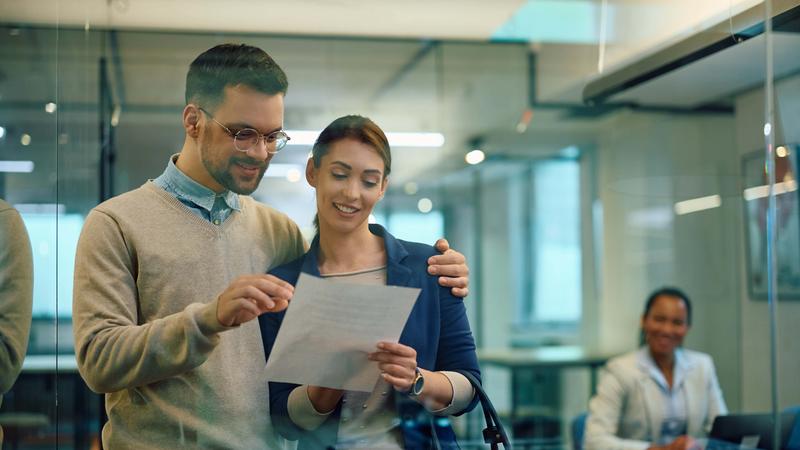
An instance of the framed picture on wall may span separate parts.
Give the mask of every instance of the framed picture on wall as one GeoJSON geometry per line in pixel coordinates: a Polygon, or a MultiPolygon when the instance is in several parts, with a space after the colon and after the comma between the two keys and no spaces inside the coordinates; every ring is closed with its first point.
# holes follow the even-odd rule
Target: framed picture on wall
{"type": "MultiPolygon", "coordinates": [[[[798,190],[798,155],[800,144],[780,145],[776,150],[776,228],[776,251],[777,294],[779,300],[800,300],[800,196],[798,190]]],[[[767,264],[767,215],[769,190],[765,164],[765,155],[763,150],[746,155],[743,159],[743,199],[744,205],[748,287],[751,299],[766,300],[768,291],[767,264]]]]}

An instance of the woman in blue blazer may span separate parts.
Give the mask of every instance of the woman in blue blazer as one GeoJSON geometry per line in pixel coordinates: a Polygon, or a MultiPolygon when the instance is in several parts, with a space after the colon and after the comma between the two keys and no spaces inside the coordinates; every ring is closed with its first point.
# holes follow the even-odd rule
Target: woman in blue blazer
{"type": "MultiPolygon", "coordinates": [[[[315,221],[319,232],[304,256],[270,272],[294,285],[301,272],[341,281],[414,287],[422,289],[397,343],[379,342],[368,358],[377,362],[382,373],[373,392],[363,393],[286,383],[270,383],[270,411],[275,427],[286,438],[300,441],[298,449],[329,448],[428,448],[432,436],[442,448],[457,448],[454,434],[447,421],[429,419],[428,412],[440,416],[457,415],[471,410],[477,401],[469,381],[459,371],[466,371],[480,378],[474,342],[462,300],[453,296],[449,288],[439,286],[436,276],[427,274],[427,260],[437,252],[430,246],[396,239],[379,225],[370,225],[367,219],[385,191],[391,166],[391,154],[386,136],[371,120],[358,116],[345,116],[334,121],[319,135],[306,169],[307,181],[316,189],[318,214],[315,221]]],[[[284,316],[283,312],[259,317],[265,351],[268,356],[284,316]]]]}

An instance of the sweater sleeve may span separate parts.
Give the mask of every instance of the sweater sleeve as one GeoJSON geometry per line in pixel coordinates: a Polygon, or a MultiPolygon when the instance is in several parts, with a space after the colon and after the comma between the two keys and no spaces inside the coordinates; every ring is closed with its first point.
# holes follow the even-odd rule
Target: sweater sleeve
{"type": "Polygon", "coordinates": [[[10,390],[20,371],[27,347],[31,323],[32,306],[33,272],[31,245],[22,220],[16,210],[9,208],[0,211],[0,394],[10,390]]]}
{"type": "Polygon", "coordinates": [[[216,319],[216,300],[206,304],[194,302],[180,312],[141,324],[138,317],[139,303],[134,262],[135,252],[129,249],[122,231],[113,217],[94,209],[87,217],[79,241],[75,261],[73,304],[73,322],[77,363],[81,374],[91,389],[97,392],[111,392],[148,384],[180,374],[197,367],[205,361],[219,342],[219,332],[226,330],[216,319]]]}

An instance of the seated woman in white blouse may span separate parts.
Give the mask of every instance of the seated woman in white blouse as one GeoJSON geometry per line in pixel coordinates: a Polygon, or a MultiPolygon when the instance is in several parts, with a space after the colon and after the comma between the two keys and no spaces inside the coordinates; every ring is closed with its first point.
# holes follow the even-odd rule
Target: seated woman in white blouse
{"type": "Polygon", "coordinates": [[[583,446],[588,450],[625,450],[629,449],[686,450],[696,446],[694,438],[705,436],[709,432],[715,416],[727,414],[727,409],[718,382],[713,362],[709,355],[681,348],[681,344],[691,325],[691,303],[686,294],[676,288],[662,288],[650,295],[641,319],[643,346],[638,350],[612,359],[608,362],[602,375],[595,395],[590,402],[583,446]]]}

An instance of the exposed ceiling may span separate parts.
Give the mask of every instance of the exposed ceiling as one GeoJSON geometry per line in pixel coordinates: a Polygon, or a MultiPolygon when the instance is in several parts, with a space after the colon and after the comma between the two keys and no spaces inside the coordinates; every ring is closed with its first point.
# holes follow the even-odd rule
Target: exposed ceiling
{"type": "MultiPolygon", "coordinates": [[[[117,156],[116,192],[127,190],[160,173],[168,155],[180,149],[183,134],[180,125],[185,74],[190,61],[204,50],[220,42],[243,41],[266,49],[287,72],[291,83],[286,102],[285,128],[319,130],[337,116],[356,112],[371,117],[386,130],[442,132],[447,139],[443,148],[395,148],[394,187],[437,165],[451,170],[465,165],[462,157],[475,137],[484,137],[488,152],[509,150],[505,143],[493,149],[489,138],[511,133],[528,103],[529,85],[528,46],[514,43],[448,42],[421,40],[375,40],[344,38],[277,37],[260,35],[232,35],[179,32],[123,31],[110,32],[0,25],[0,124],[8,129],[0,148],[0,159],[30,158],[36,162],[38,172],[67,181],[61,188],[60,198],[76,188],[75,198],[85,194],[80,182],[97,176],[99,75],[101,58],[105,58],[110,84],[109,89],[120,108],[116,130],[117,156]],[[56,114],[44,112],[45,103],[58,102],[56,114]],[[22,147],[19,140],[22,134],[31,135],[31,145],[22,147]],[[61,143],[59,156],[55,151],[57,141],[61,143]]],[[[528,150],[553,153],[570,142],[569,124],[560,122],[561,111],[537,111],[529,132],[543,131],[528,142],[528,150]],[[559,134],[563,144],[553,143],[553,135],[559,134]]],[[[55,190],[40,177],[19,176],[7,177],[7,185],[38,199],[55,190]]],[[[273,162],[303,165],[310,148],[289,146],[273,162]]],[[[276,192],[274,180],[269,192],[276,192]]]]}
{"type": "MultiPolygon", "coordinates": [[[[186,67],[197,54],[219,42],[246,42],[266,49],[286,71],[290,80],[285,119],[285,128],[319,130],[337,116],[356,112],[374,118],[386,131],[433,131],[445,134],[444,148],[395,148],[392,184],[397,188],[408,180],[430,182],[439,173],[464,169],[463,155],[476,140],[482,142],[487,153],[532,157],[551,155],[572,144],[590,143],[601,124],[595,115],[604,112],[575,109],[583,80],[597,69],[598,46],[591,43],[566,43],[486,42],[526,0],[475,1],[303,0],[287,2],[235,0],[231,1],[79,0],[64,1],[4,0],[0,3],[0,125],[7,128],[6,136],[0,139],[0,159],[28,158],[37,162],[37,176],[6,175],[6,189],[25,193],[34,201],[55,197],[53,179],[63,180],[58,197],[97,198],[92,178],[97,176],[99,61],[105,57],[113,97],[118,107],[116,192],[125,191],[162,172],[167,156],[180,148],[183,137],[180,121],[186,67]],[[523,135],[514,130],[531,99],[531,86],[537,87],[537,98],[550,104],[533,106],[533,119],[523,135]],[[46,114],[43,106],[50,101],[59,103],[56,114],[46,114]],[[19,139],[24,132],[33,137],[30,146],[21,146],[19,139]],[[531,78],[531,50],[536,53],[535,78],[531,78]]],[[[269,201],[305,189],[304,184],[273,179],[260,195],[269,201]]],[[[309,148],[287,147],[273,162],[303,165],[309,148]]],[[[553,21],[570,21],[569,17],[553,17],[553,21]]]]}
{"type": "Polygon", "coordinates": [[[75,0],[54,2],[50,0],[4,0],[0,5],[0,16],[7,22],[13,22],[70,26],[112,28],[239,33],[267,33],[272,34],[417,38],[421,37],[454,39],[485,40],[499,27],[509,19],[526,0],[441,0],[436,1],[424,0],[298,0],[286,1],[264,0],[228,0],[223,2],[215,0],[75,0]]]}

